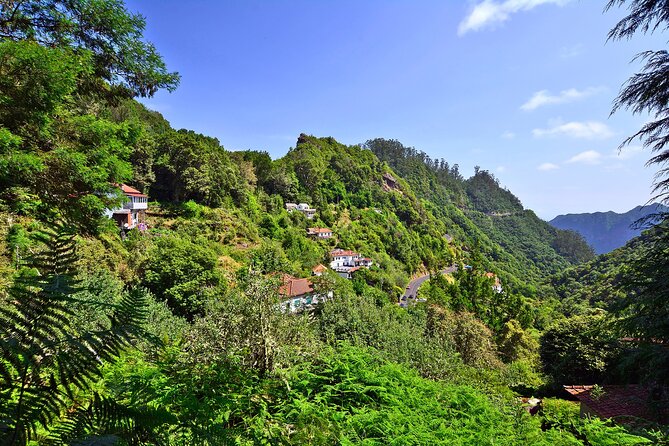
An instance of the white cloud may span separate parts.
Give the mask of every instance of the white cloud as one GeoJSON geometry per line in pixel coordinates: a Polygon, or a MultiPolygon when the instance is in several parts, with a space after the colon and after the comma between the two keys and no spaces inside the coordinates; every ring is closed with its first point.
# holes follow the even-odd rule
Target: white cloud
{"type": "Polygon", "coordinates": [[[602,160],[603,156],[602,154],[596,151],[592,150],[588,150],[580,153],[570,158],[566,163],[577,163],[582,164],[593,165],[600,164],[602,160]]]}
{"type": "Polygon", "coordinates": [[[513,132],[509,131],[505,131],[501,136],[502,138],[507,139],[514,139],[516,135],[513,132]]]}
{"type": "Polygon", "coordinates": [[[538,170],[543,171],[547,171],[559,169],[559,166],[556,164],[548,162],[544,163],[543,163],[537,167],[538,170]]]}
{"type": "Polygon", "coordinates": [[[586,139],[605,139],[614,135],[613,131],[606,125],[602,123],[594,121],[580,122],[575,121],[564,123],[557,121],[551,127],[544,129],[534,129],[532,132],[535,137],[568,136],[573,138],[586,139]]]}
{"type": "Polygon", "coordinates": [[[506,171],[506,167],[504,166],[498,166],[496,169],[496,171],[501,173],[506,171]]]}
{"type": "Polygon", "coordinates": [[[467,17],[462,20],[458,28],[458,35],[462,36],[470,31],[475,31],[501,23],[509,19],[510,15],[517,12],[530,10],[543,4],[554,4],[561,6],[572,0],[506,0],[501,2],[492,0],[483,0],[474,6],[467,17]]]}
{"type": "Polygon", "coordinates": [[[583,90],[580,90],[573,88],[562,91],[558,94],[552,96],[548,90],[542,90],[537,92],[525,103],[520,107],[522,110],[529,111],[534,110],[544,105],[570,103],[592,95],[602,91],[602,87],[590,87],[583,90]]]}

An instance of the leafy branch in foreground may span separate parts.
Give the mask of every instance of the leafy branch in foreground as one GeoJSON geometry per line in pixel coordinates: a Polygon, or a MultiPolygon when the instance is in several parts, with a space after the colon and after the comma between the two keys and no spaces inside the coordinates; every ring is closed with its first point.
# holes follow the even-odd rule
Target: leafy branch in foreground
{"type": "Polygon", "coordinates": [[[79,332],[76,326],[73,294],[77,288],[73,268],[76,257],[74,235],[70,229],[60,224],[39,233],[36,237],[44,247],[30,260],[30,264],[20,270],[4,302],[0,303],[0,444],[22,445],[35,436],[39,425],[46,427],[60,417],[66,408],[76,411],[78,393],[89,389],[92,378],[99,374],[99,367],[103,362],[114,360],[119,353],[141,330],[140,326],[144,318],[145,298],[143,293],[135,292],[128,293],[115,305],[107,326],[88,332],[79,332]]]}

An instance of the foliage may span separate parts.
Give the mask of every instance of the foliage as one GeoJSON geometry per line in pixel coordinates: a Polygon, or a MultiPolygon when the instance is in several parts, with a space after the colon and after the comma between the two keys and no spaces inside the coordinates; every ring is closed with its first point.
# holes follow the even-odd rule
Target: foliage
{"type": "Polygon", "coordinates": [[[142,267],[144,273],[142,282],[155,296],[159,301],[165,301],[175,314],[191,319],[196,315],[203,314],[206,304],[212,299],[222,294],[224,283],[222,277],[216,270],[217,260],[217,253],[205,243],[194,242],[187,238],[174,235],[157,237],[149,251],[147,260],[142,267]]]}
{"type": "Polygon", "coordinates": [[[191,131],[180,130],[167,132],[161,136],[157,145],[153,167],[156,180],[151,189],[151,194],[161,200],[177,202],[192,200],[208,206],[220,206],[233,200],[237,205],[245,201],[245,186],[240,180],[239,170],[234,167],[227,153],[216,139],[204,136],[191,131]]]}
{"type": "Polygon", "coordinates": [[[669,219],[647,231],[647,242],[637,258],[628,265],[621,280],[623,289],[627,292],[611,306],[615,317],[613,323],[619,335],[630,337],[638,342],[638,350],[627,358],[632,363],[637,359],[644,359],[644,369],[638,371],[644,380],[663,385],[669,384],[669,353],[665,345],[669,342],[669,279],[666,274],[669,269],[669,219]]]}
{"type": "Polygon", "coordinates": [[[497,341],[501,357],[507,362],[522,361],[527,361],[530,363],[534,363],[538,362],[538,355],[539,343],[537,339],[529,333],[523,329],[518,321],[512,319],[505,323],[500,333],[497,341]]]}
{"type": "Polygon", "coordinates": [[[608,372],[610,372],[620,350],[619,344],[615,336],[605,325],[604,315],[592,315],[590,316],[574,316],[556,323],[542,334],[540,342],[540,354],[545,373],[552,378],[554,386],[578,384],[594,384],[602,381],[608,372]]]}
{"type": "Polygon", "coordinates": [[[556,252],[576,264],[586,262],[591,260],[596,256],[593,248],[588,245],[580,234],[574,231],[568,230],[558,230],[552,245],[556,252]]]}
{"type": "Polygon", "coordinates": [[[629,433],[624,427],[615,425],[609,421],[603,421],[596,418],[580,418],[578,403],[550,398],[544,398],[542,404],[540,415],[542,419],[542,428],[549,432],[553,431],[570,432],[574,437],[573,442],[564,444],[616,445],[627,445],[652,444],[651,439],[629,433]],[[583,443],[576,440],[580,439],[583,443]]]}
{"type": "Polygon", "coordinates": [[[429,308],[426,326],[426,333],[429,337],[438,339],[443,343],[453,345],[465,364],[476,367],[490,368],[499,366],[499,359],[497,358],[493,335],[490,329],[481,322],[475,318],[473,314],[464,312],[455,313],[434,306],[429,308]]]}
{"type": "MultiPolygon", "coordinates": [[[[0,391],[2,395],[0,406],[0,419],[3,426],[1,437],[3,444],[23,444],[36,434],[38,424],[45,426],[60,416],[62,411],[77,397],[80,391],[89,389],[99,370],[99,363],[114,360],[122,349],[129,345],[129,341],[140,333],[140,326],[143,316],[144,294],[136,292],[130,293],[112,307],[107,326],[81,332],[73,323],[75,319],[72,295],[77,285],[72,279],[75,252],[73,237],[66,227],[57,227],[38,234],[44,244],[43,249],[32,258],[29,267],[20,270],[9,293],[9,298],[0,304],[0,334],[2,354],[0,361],[0,391]]],[[[91,301],[88,305],[110,305],[105,302],[91,301]]]]}
{"type": "Polygon", "coordinates": [[[471,200],[474,208],[478,211],[485,213],[502,214],[522,211],[523,207],[518,198],[513,195],[508,189],[502,189],[499,184],[499,180],[495,178],[493,174],[486,170],[482,170],[476,165],[474,176],[470,178],[466,181],[467,189],[467,193],[471,200]]]}
{"type": "Polygon", "coordinates": [[[218,363],[226,361],[256,372],[261,376],[271,372],[280,367],[285,367],[292,356],[286,352],[299,356],[308,352],[312,342],[310,331],[306,329],[303,318],[294,318],[279,310],[278,281],[266,279],[255,273],[246,278],[243,290],[236,290],[230,293],[207,312],[206,316],[198,319],[190,329],[186,339],[190,360],[199,364],[218,363]]]}
{"type": "MultiPolygon", "coordinates": [[[[624,84],[614,104],[612,114],[621,109],[631,110],[634,114],[647,113],[653,116],[653,120],[643,125],[641,129],[624,141],[621,146],[629,144],[639,138],[645,147],[650,148],[654,155],[647,163],[658,165],[654,190],[656,197],[669,203],[669,151],[666,147],[669,142],[669,93],[665,81],[669,65],[669,52],[663,50],[642,52],[636,57],[646,62],[641,72],[634,75],[624,84]]],[[[631,0],[628,5],[629,14],[619,21],[608,33],[608,40],[630,39],[638,32],[644,34],[667,29],[669,22],[669,12],[665,3],[658,0],[631,0]]],[[[609,0],[606,6],[607,10],[615,6],[623,6],[626,2],[622,0],[609,0]]]]}
{"type": "MultiPolygon", "coordinates": [[[[176,88],[179,80],[178,74],[167,72],[165,65],[153,45],[142,40],[146,21],[140,15],[129,13],[121,0],[62,1],[58,0],[5,1],[0,10],[0,38],[10,40],[32,40],[46,47],[55,47],[88,50],[94,57],[95,75],[128,95],[152,96],[159,89],[166,88],[170,90],[176,88]]],[[[94,84],[96,88],[101,89],[101,85],[94,84]]]]}

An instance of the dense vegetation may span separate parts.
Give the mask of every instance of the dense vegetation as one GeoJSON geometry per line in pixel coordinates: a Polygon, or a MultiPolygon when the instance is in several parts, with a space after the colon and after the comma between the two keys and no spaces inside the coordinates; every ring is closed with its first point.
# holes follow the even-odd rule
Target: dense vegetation
{"type": "MultiPolygon", "coordinates": [[[[586,298],[587,281],[575,296],[564,285],[593,254],[581,237],[543,223],[488,172],[477,168],[474,177],[465,180],[455,167],[394,141],[378,139],[354,146],[303,134],[283,158],[274,161],[264,152],[228,152],[216,139],[171,127],[165,119],[132,99],[175,87],[179,76],[168,72],[152,45],[142,42],[143,19],[128,12],[119,0],[71,1],[38,0],[3,6],[0,28],[0,285],[0,436],[2,444],[574,444],[639,444],[663,437],[657,425],[631,432],[608,421],[579,418],[573,402],[547,399],[542,412],[533,418],[522,407],[518,395],[553,394],[562,383],[610,379],[618,356],[616,330],[631,330],[640,338],[663,339],[662,299],[645,306],[626,297],[654,293],[655,277],[667,264],[652,248],[635,256],[652,260],[653,269],[629,276],[616,305],[586,298]],[[375,262],[348,281],[331,271],[312,279],[316,293],[332,292],[333,298],[309,312],[294,314],[279,310],[281,273],[307,278],[316,264],[326,264],[334,247],[357,250],[375,262]],[[145,228],[123,232],[103,212],[122,202],[115,184],[126,182],[152,197],[145,228]],[[432,273],[419,295],[427,301],[402,308],[396,302],[412,276],[432,273]],[[314,220],[285,209],[285,203],[308,203],[317,210],[314,220]],[[307,227],[331,227],[336,237],[323,240],[309,238],[307,227]],[[615,324],[593,336],[585,330],[606,319],[607,310],[616,315],[615,324]],[[567,333],[583,348],[574,350],[562,342],[567,333]],[[636,314],[654,321],[646,331],[636,314]],[[452,264],[459,268],[449,276],[439,273],[452,264]],[[503,290],[492,289],[498,277],[503,290]]],[[[667,243],[659,228],[653,243],[667,243]]],[[[655,354],[659,373],[665,357],[655,354]]]]}

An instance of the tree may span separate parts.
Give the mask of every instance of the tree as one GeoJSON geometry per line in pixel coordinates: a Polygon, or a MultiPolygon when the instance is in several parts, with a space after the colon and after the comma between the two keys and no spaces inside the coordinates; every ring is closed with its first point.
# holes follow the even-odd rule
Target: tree
{"type": "MultiPolygon", "coordinates": [[[[612,114],[621,109],[631,110],[635,115],[646,112],[656,117],[622,143],[621,147],[629,144],[637,139],[643,142],[644,147],[650,148],[654,155],[647,163],[659,166],[654,187],[655,196],[669,203],[669,138],[669,86],[666,81],[669,74],[669,52],[664,50],[642,52],[636,56],[645,62],[642,71],[632,76],[623,86],[619,95],[614,103],[612,114]]],[[[662,0],[611,0],[606,4],[605,11],[617,6],[627,5],[629,13],[612,28],[608,35],[608,40],[631,39],[638,31],[644,34],[667,30],[669,26],[669,4],[662,0]]]]}
{"type": "Polygon", "coordinates": [[[636,364],[644,364],[641,370],[632,372],[641,375],[642,380],[663,385],[669,385],[669,306],[669,278],[666,273],[669,269],[669,220],[649,230],[642,236],[648,243],[644,245],[639,256],[633,260],[623,274],[621,281],[626,294],[612,305],[612,310],[616,317],[613,322],[620,336],[630,337],[636,341],[635,347],[628,357],[628,362],[636,368],[636,364]]]}
{"type": "MultiPolygon", "coordinates": [[[[666,273],[669,267],[669,219],[665,213],[663,221],[645,235],[650,241],[649,246],[630,266],[622,280],[627,295],[614,306],[614,313],[617,319],[614,323],[621,334],[638,339],[640,343],[633,356],[644,360],[646,366],[642,372],[647,381],[668,385],[669,356],[666,345],[669,340],[669,286],[666,273]]],[[[634,114],[647,112],[654,116],[654,120],[646,124],[638,131],[624,141],[623,146],[638,138],[655,154],[647,163],[660,166],[655,178],[654,193],[665,202],[669,203],[669,112],[669,53],[665,50],[643,52],[637,56],[646,62],[642,71],[631,77],[623,87],[614,105],[612,113],[622,108],[631,110],[634,114]]],[[[632,0],[628,6],[629,14],[617,23],[608,35],[609,40],[629,39],[638,32],[645,33],[668,30],[669,26],[669,3],[659,0],[632,0]]],[[[605,9],[625,5],[624,0],[610,0],[605,9]]]]}
{"type": "Polygon", "coordinates": [[[543,366],[544,372],[553,379],[553,383],[557,386],[565,384],[593,384],[601,381],[610,369],[619,349],[619,345],[614,334],[605,325],[604,317],[600,315],[576,316],[561,321],[555,324],[543,333],[540,342],[540,355],[543,366]]]}
{"type": "Polygon", "coordinates": [[[175,236],[158,238],[148,254],[148,259],[144,266],[144,273],[143,284],[152,291],[158,300],[165,301],[175,314],[191,319],[196,315],[203,315],[206,304],[211,300],[221,295],[224,284],[223,278],[216,269],[218,259],[217,252],[200,242],[195,243],[188,239],[175,236]]]}
{"type": "Polygon", "coordinates": [[[222,300],[215,303],[204,317],[197,319],[187,335],[187,350],[194,363],[205,364],[228,363],[225,367],[241,367],[254,371],[261,377],[279,368],[286,367],[294,358],[292,353],[304,354],[309,351],[313,338],[308,326],[308,318],[289,314],[280,309],[279,282],[276,278],[267,278],[256,272],[252,272],[244,280],[240,288],[234,289],[222,300]]]}
{"type": "MultiPolygon", "coordinates": [[[[110,84],[113,94],[150,97],[160,89],[174,90],[179,82],[179,74],[168,72],[162,58],[151,43],[143,41],[143,32],[145,28],[145,20],[141,15],[130,13],[125,7],[122,0],[8,0],[0,3],[0,39],[13,41],[26,40],[34,41],[46,47],[70,48],[76,50],[88,50],[93,56],[96,77],[110,84]]],[[[101,92],[105,90],[103,85],[92,79],[87,88],[101,92]]]]}

